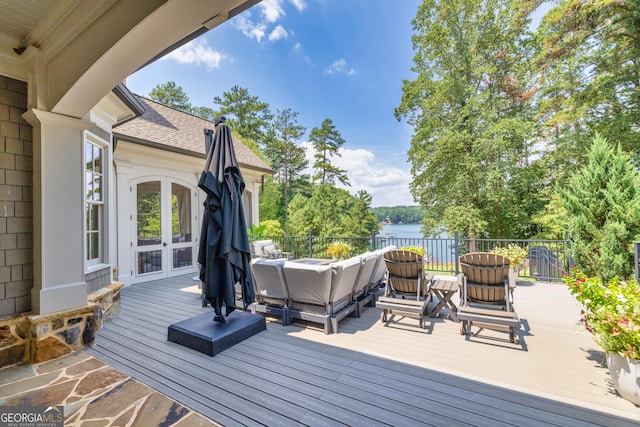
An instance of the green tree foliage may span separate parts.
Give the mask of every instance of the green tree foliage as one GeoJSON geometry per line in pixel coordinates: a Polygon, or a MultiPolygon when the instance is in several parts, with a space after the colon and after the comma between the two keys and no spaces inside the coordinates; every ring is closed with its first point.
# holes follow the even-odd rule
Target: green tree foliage
{"type": "Polygon", "coordinates": [[[170,81],[163,84],[159,84],[154,87],[149,94],[149,98],[163,104],[182,111],[190,113],[192,108],[188,97],[181,86],[177,85],[174,81],[170,81]]]}
{"type": "Polygon", "coordinates": [[[620,278],[632,278],[634,262],[633,242],[640,239],[640,177],[630,157],[624,153],[619,144],[617,149],[610,147],[605,139],[596,135],[591,148],[587,154],[586,164],[570,177],[567,186],[559,191],[563,206],[569,215],[568,226],[573,242],[572,250],[576,265],[588,276],[598,276],[605,282],[616,276],[620,278]]]}
{"type": "Polygon", "coordinates": [[[272,237],[279,237],[284,235],[284,231],[281,226],[280,222],[276,220],[265,220],[260,222],[260,226],[265,226],[265,235],[272,237]]]}
{"type": "Polygon", "coordinates": [[[531,104],[533,93],[529,65],[532,54],[531,44],[525,36],[527,20],[512,12],[520,2],[491,0],[454,0],[448,1],[424,0],[413,21],[414,33],[413,38],[415,80],[403,82],[402,101],[395,113],[398,120],[405,119],[414,129],[409,155],[413,178],[410,186],[413,196],[426,211],[423,229],[429,234],[437,233],[443,226],[447,232],[460,231],[463,236],[482,237],[488,235],[495,237],[513,236],[527,225],[509,222],[522,216],[507,213],[514,205],[509,180],[517,174],[517,169],[527,167],[535,126],[531,104]]]}
{"type": "Polygon", "coordinates": [[[561,0],[558,5],[546,14],[539,29],[539,34],[544,46],[535,60],[542,76],[540,83],[543,89],[544,97],[541,107],[549,128],[558,130],[560,136],[573,135],[555,142],[566,152],[572,152],[571,158],[581,159],[594,132],[598,132],[605,138],[617,141],[625,152],[634,153],[640,148],[640,3],[636,0],[561,0]]]}
{"type": "Polygon", "coordinates": [[[263,220],[276,220],[283,224],[284,222],[285,215],[283,210],[284,204],[282,198],[283,194],[282,189],[282,184],[276,182],[272,176],[265,177],[265,182],[262,194],[259,197],[259,206],[260,218],[263,220]]]}
{"type": "Polygon", "coordinates": [[[306,235],[310,230],[314,235],[323,236],[346,236],[365,237],[370,235],[372,231],[379,231],[379,223],[370,209],[371,197],[367,193],[362,191],[356,196],[350,195],[348,191],[331,186],[324,186],[316,185],[310,198],[299,193],[294,196],[289,206],[289,215],[288,232],[292,235],[306,235]]]}
{"type": "Polygon", "coordinates": [[[298,113],[286,108],[285,110],[278,110],[274,121],[271,136],[265,140],[265,146],[263,150],[273,169],[277,171],[276,180],[282,184],[285,219],[285,225],[287,221],[287,212],[290,198],[292,182],[300,178],[304,169],[308,166],[308,162],[304,148],[298,145],[297,142],[307,129],[303,126],[299,125],[297,119],[298,113]]]}
{"type": "Polygon", "coordinates": [[[229,115],[227,123],[234,130],[242,137],[243,141],[247,139],[262,144],[265,138],[267,129],[272,118],[268,104],[260,101],[257,96],[250,96],[248,89],[235,85],[228,91],[223,92],[222,97],[218,96],[214,97],[213,102],[221,107],[216,115],[229,115]]]}
{"type": "Polygon", "coordinates": [[[567,225],[568,215],[562,204],[562,200],[558,194],[554,193],[550,200],[543,209],[532,216],[532,220],[537,228],[537,234],[532,237],[536,239],[545,239],[558,240],[567,238],[567,225]]]}
{"type": "Polygon", "coordinates": [[[197,107],[192,105],[191,109],[191,113],[206,120],[210,121],[214,121],[216,117],[216,113],[212,108],[201,106],[197,107]]]}
{"type": "Polygon", "coordinates": [[[344,223],[346,235],[351,236],[365,236],[373,231],[379,231],[381,227],[375,215],[371,210],[372,196],[364,190],[359,190],[352,199],[345,218],[344,223]]]}
{"type": "Polygon", "coordinates": [[[330,184],[334,184],[338,181],[344,185],[349,185],[348,177],[345,170],[339,168],[331,163],[331,158],[335,156],[340,157],[339,149],[344,145],[345,141],[330,119],[325,119],[320,128],[313,128],[310,133],[309,140],[313,145],[316,152],[314,156],[315,160],[313,167],[314,171],[313,181],[317,182],[321,185],[330,184]]]}

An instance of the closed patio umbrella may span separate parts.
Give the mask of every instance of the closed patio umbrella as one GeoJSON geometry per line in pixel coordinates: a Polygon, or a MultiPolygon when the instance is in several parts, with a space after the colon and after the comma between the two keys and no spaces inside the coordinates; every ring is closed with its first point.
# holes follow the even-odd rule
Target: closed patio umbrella
{"type": "Polygon", "coordinates": [[[215,120],[215,132],[205,129],[205,141],[207,148],[207,156],[205,166],[198,185],[206,194],[199,247],[198,261],[200,265],[200,279],[203,284],[203,295],[215,311],[214,321],[223,321],[236,307],[235,292],[235,284],[239,282],[242,293],[242,298],[245,308],[254,301],[255,296],[250,267],[250,250],[241,198],[245,185],[235,154],[231,134],[223,116],[215,120]]]}

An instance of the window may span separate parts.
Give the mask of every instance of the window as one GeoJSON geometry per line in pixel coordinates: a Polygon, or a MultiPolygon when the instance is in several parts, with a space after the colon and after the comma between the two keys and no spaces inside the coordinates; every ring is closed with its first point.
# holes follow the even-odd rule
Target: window
{"type": "Polygon", "coordinates": [[[104,173],[103,169],[105,148],[91,141],[85,141],[85,191],[86,241],[86,256],[87,266],[93,265],[104,262],[103,250],[104,226],[104,214],[105,210],[104,201],[104,173]]]}

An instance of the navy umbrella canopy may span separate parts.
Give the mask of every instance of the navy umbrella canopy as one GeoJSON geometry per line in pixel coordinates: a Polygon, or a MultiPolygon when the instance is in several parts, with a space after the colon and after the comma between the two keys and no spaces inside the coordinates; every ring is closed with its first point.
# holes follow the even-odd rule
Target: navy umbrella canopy
{"type": "Polygon", "coordinates": [[[214,320],[224,320],[224,315],[229,316],[236,307],[235,284],[239,282],[242,293],[242,300],[245,307],[254,301],[255,296],[250,267],[250,250],[245,219],[241,199],[245,186],[234,151],[231,134],[223,116],[215,120],[215,132],[205,129],[205,140],[207,148],[207,155],[205,167],[199,181],[198,186],[205,191],[206,195],[199,248],[198,261],[200,265],[200,279],[203,284],[204,296],[215,311],[214,320]]]}

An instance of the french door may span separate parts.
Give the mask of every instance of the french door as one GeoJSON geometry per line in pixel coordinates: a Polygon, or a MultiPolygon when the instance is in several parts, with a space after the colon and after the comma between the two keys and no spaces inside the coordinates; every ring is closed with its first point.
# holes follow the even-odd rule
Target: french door
{"type": "Polygon", "coordinates": [[[134,210],[131,216],[134,240],[132,243],[134,260],[133,264],[136,281],[151,280],[187,273],[195,270],[196,242],[196,221],[194,205],[196,197],[196,187],[165,177],[155,177],[133,182],[131,188],[134,210]]]}

